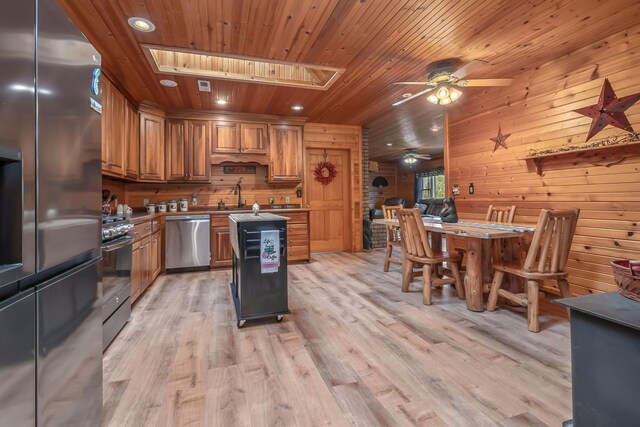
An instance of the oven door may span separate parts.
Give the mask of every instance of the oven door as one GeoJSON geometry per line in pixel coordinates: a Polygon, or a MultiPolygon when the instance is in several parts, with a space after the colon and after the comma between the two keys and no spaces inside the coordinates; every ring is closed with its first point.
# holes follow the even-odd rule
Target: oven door
{"type": "Polygon", "coordinates": [[[130,286],[131,280],[132,250],[132,244],[135,239],[130,236],[126,236],[102,245],[102,260],[100,264],[100,281],[102,290],[103,310],[103,322],[123,303],[121,291],[130,286]]]}

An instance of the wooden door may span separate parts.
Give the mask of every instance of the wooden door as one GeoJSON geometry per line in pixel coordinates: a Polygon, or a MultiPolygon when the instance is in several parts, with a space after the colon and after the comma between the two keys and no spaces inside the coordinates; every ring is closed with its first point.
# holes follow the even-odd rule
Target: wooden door
{"type": "Polygon", "coordinates": [[[139,121],[138,114],[135,108],[128,103],[126,103],[125,114],[125,177],[136,180],[139,176],[139,121]]]}
{"type": "Polygon", "coordinates": [[[209,154],[209,122],[205,121],[189,120],[187,124],[188,151],[189,155],[188,164],[188,180],[193,181],[210,181],[211,173],[211,164],[209,154]]]}
{"type": "Polygon", "coordinates": [[[268,150],[268,125],[255,123],[242,123],[240,126],[241,150],[243,153],[260,154],[267,154],[268,150]]]}
{"type": "Polygon", "coordinates": [[[164,163],[165,152],[164,147],[164,118],[148,113],[140,113],[140,180],[148,180],[163,181],[165,172],[164,163]]]}
{"type": "Polygon", "coordinates": [[[185,132],[185,121],[180,119],[167,119],[165,126],[166,131],[165,138],[165,164],[166,168],[165,175],[166,180],[171,181],[183,181],[188,178],[187,165],[188,167],[187,156],[187,142],[185,132]]]}
{"type": "Polygon", "coordinates": [[[273,183],[284,182],[292,183],[297,182],[301,182],[303,177],[302,154],[302,127],[290,125],[270,125],[269,166],[268,181],[273,183]]]}
{"type": "Polygon", "coordinates": [[[213,122],[211,149],[211,153],[240,153],[240,141],[237,123],[225,122],[213,122]]]}
{"type": "Polygon", "coordinates": [[[323,185],[314,179],[314,170],[318,164],[324,160],[324,149],[306,149],[306,175],[310,178],[305,181],[305,188],[306,200],[310,207],[310,217],[309,221],[310,233],[310,252],[345,251],[351,249],[350,193],[350,166],[348,150],[326,150],[327,160],[335,165],[337,174],[333,181],[327,185],[323,185]]]}
{"type": "Polygon", "coordinates": [[[230,238],[230,231],[228,226],[216,226],[211,228],[211,268],[222,267],[227,267],[232,265],[232,259],[233,251],[230,238]]]}

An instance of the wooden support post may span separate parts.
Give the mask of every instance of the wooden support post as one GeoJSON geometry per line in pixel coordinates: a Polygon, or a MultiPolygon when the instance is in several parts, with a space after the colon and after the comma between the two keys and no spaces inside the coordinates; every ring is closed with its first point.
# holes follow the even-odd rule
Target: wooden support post
{"type": "Polygon", "coordinates": [[[484,276],[482,254],[482,239],[474,238],[468,238],[467,263],[467,271],[465,277],[465,292],[467,308],[472,311],[482,312],[484,310],[483,303],[483,280],[484,276]]]}

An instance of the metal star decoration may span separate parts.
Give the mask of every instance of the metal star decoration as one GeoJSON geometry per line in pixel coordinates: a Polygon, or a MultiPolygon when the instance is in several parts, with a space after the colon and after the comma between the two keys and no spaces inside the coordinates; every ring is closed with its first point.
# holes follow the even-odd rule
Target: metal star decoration
{"type": "Polygon", "coordinates": [[[617,98],[613,89],[608,79],[605,79],[597,104],[591,106],[578,109],[573,111],[592,118],[592,122],[587,137],[587,141],[608,125],[611,125],[630,132],[634,131],[624,112],[640,99],[640,93],[638,93],[620,98],[617,98]]]}
{"type": "Polygon", "coordinates": [[[511,134],[502,135],[501,128],[499,125],[499,128],[498,133],[496,137],[489,139],[495,142],[495,145],[493,151],[494,152],[501,146],[507,149],[506,140],[511,134]]]}

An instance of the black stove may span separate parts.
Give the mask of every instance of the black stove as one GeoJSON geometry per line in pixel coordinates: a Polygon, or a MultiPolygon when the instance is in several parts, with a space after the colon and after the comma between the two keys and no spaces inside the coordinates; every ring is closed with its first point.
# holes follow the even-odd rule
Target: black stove
{"type": "Polygon", "coordinates": [[[113,240],[127,235],[128,233],[133,227],[128,218],[123,216],[102,216],[102,243],[109,242],[113,240]]]}

